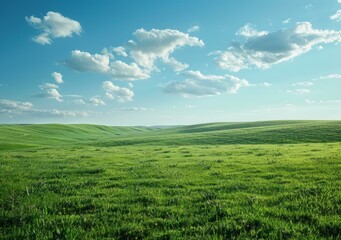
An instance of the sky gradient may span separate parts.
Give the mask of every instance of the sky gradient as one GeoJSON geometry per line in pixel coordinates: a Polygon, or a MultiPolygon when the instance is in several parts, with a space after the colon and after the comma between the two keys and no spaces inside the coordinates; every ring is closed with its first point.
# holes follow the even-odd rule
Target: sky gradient
{"type": "Polygon", "coordinates": [[[300,119],[341,119],[341,0],[315,1],[311,0],[293,1],[233,1],[219,0],[173,1],[141,0],[123,1],[56,1],[32,1],[4,0],[2,4],[0,18],[1,37],[0,92],[0,123],[86,123],[112,125],[168,125],[219,122],[300,119]]]}

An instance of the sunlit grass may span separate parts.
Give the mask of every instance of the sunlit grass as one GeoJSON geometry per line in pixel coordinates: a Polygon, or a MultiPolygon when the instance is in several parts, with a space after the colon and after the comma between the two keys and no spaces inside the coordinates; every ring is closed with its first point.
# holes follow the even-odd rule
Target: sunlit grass
{"type": "Polygon", "coordinates": [[[30,140],[12,137],[15,132],[15,125],[10,132],[5,126],[0,128],[3,134],[8,134],[9,141],[1,140],[1,144],[11,144],[11,148],[3,147],[0,152],[0,237],[6,239],[337,239],[341,237],[341,145],[339,133],[341,129],[339,122],[302,122],[281,125],[255,126],[246,129],[242,126],[228,130],[227,125],[220,124],[219,129],[214,129],[217,125],[205,126],[205,130],[199,131],[197,127],[157,130],[153,129],[135,130],[127,129],[116,136],[117,129],[106,132],[88,132],[88,126],[78,126],[77,132],[69,133],[69,126],[61,126],[60,137],[53,136],[54,129],[44,125],[40,133],[34,128],[21,127],[19,131],[34,135],[34,145],[30,145],[30,140]],[[246,139],[260,139],[265,136],[271,136],[274,144],[264,142],[245,144],[246,139]],[[66,142],[57,140],[63,135],[63,127],[66,142]],[[286,132],[290,143],[283,144],[286,132]],[[304,141],[310,136],[310,144],[304,141]],[[209,144],[210,136],[215,142],[209,144]],[[325,132],[326,128],[334,131],[325,132]],[[125,140],[130,144],[124,145],[125,140]]]}

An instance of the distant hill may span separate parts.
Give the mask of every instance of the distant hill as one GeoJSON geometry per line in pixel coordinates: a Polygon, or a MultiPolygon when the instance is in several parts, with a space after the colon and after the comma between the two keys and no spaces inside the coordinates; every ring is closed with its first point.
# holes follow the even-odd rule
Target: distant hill
{"type": "Polygon", "coordinates": [[[115,127],[95,125],[79,124],[74,125],[52,124],[22,125],[0,125],[0,149],[25,148],[51,146],[61,146],[67,144],[102,146],[143,145],[198,145],[205,144],[209,145],[220,144],[283,144],[329,142],[337,142],[341,141],[341,121],[261,121],[263,122],[210,123],[185,126],[161,127],[115,127]]]}

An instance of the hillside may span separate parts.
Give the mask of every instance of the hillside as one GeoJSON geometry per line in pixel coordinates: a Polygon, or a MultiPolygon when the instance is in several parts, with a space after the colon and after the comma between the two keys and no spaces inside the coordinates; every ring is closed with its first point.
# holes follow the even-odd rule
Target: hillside
{"type": "Polygon", "coordinates": [[[233,144],[253,144],[312,143],[335,142],[341,141],[341,121],[265,121],[263,122],[229,123],[213,123],[184,126],[177,126],[165,128],[143,127],[116,127],[93,125],[67,125],[53,124],[31,125],[0,125],[0,140],[1,144],[0,149],[22,148],[48,146],[59,146],[67,144],[76,143],[80,145],[105,146],[140,145],[170,145],[233,144]]]}

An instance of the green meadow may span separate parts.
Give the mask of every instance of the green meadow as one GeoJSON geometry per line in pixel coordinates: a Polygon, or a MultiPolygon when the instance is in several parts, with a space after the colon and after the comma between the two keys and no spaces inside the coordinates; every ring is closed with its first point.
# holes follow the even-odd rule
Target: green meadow
{"type": "Polygon", "coordinates": [[[341,121],[269,121],[244,123],[218,123],[170,127],[115,127],[91,125],[0,125],[0,239],[311,239],[341,239],[341,121]]]}

